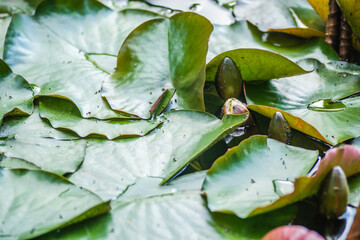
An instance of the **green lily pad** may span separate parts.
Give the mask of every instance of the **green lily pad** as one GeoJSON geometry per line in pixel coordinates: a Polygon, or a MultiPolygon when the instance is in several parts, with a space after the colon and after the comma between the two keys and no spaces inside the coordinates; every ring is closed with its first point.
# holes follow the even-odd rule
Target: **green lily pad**
{"type": "Polygon", "coordinates": [[[194,159],[220,139],[240,125],[246,120],[247,115],[229,115],[220,120],[212,115],[203,112],[182,110],[168,112],[160,119],[164,122],[162,127],[143,137],[128,139],[120,139],[112,141],[100,140],[89,140],[84,161],[78,171],[71,175],[69,179],[76,184],[88,189],[97,194],[104,199],[110,199],[115,197],[122,192],[130,185],[136,183],[139,179],[146,178],[161,178],[164,183],[187,165],[190,161],[194,159]]]}
{"type": "Polygon", "coordinates": [[[360,175],[356,175],[348,179],[348,183],[350,192],[348,202],[349,200],[349,204],[354,205],[352,206],[359,207],[360,205],[360,175]]]}
{"type": "Polygon", "coordinates": [[[278,53],[288,58],[293,61],[297,61],[303,59],[312,58],[317,59],[322,62],[327,62],[331,60],[339,60],[337,53],[326,43],[321,39],[315,38],[309,39],[305,39],[289,35],[284,33],[272,32],[262,32],[257,27],[246,21],[240,21],[228,26],[214,25],[214,31],[210,38],[209,45],[209,52],[207,56],[207,60],[208,62],[220,53],[231,50],[241,48],[252,48],[263,49],[278,53]]]}
{"type": "Polygon", "coordinates": [[[5,42],[4,59],[12,67],[13,71],[21,75],[30,83],[38,86],[37,95],[47,95],[58,96],[72,100],[78,107],[83,117],[95,117],[101,119],[122,116],[122,114],[112,111],[100,94],[102,82],[109,77],[108,69],[114,69],[116,65],[110,66],[105,65],[116,63],[108,59],[115,59],[122,43],[128,34],[137,26],[143,22],[158,16],[157,14],[142,10],[125,10],[121,12],[115,12],[94,0],[63,1],[47,0],[40,4],[34,16],[19,15],[14,16],[8,30],[5,42]],[[96,60],[103,61],[105,57],[105,62],[96,63],[96,60]]]}
{"type": "Polygon", "coordinates": [[[352,29],[355,34],[359,37],[360,37],[360,5],[358,1],[356,0],[351,1],[341,0],[336,0],[342,12],[352,29]]]}
{"type": "Polygon", "coordinates": [[[51,231],[104,213],[110,210],[109,203],[103,203],[100,198],[93,194],[72,184],[64,178],[58,176],[47,172],[24,170],[14,170],[0,169],[0,186],[2,193],[0,197],[0,237],[7,239],[26,239],[35,237],[51,231]]]}
{"type": "Polygon", "coordinates": [[[287,181],[293,181],[298,177],[307,173],[317,160],[318,151],[307,150],[287,145],[276,140],[271,139],[264,136],[253,136],[244,141],[238,146],[231,149],[223,156],[216,160],[212,167],[208,170],[203,189],[207,196],[208,206],[211,211],[233,213],[239,217],[244,218],[253,215],[254,209],[270,204],[280,198],[279,194],[274,188],[274,181],[278,180],[287,181]]]}
{"type": "Polygon", "coordinates": [[[271,79],[284,77],[309,73],[303,69],[296,64],[284,57],[278,54],[263,50],[255,49],[237,49],[222,53],[217,56],[208,63],[206,67],[206,81],[215,81],[215,77],[218,67],[220,63],[224,57],[229,57],[235,62],[241,73],[243,80],[247,81],[270,80],[271,79]]]}
{"type": "Polygon", "coordinates": [[[14,165],[9,163],[14,159],[21,159],[33,164],[41,169],[62,175],[66,173],[73,172],[77,169],[84,159],[87,142],[88,141],[80,139],[76,136],[62,132],[52,128],[49,124],[40,118],[38,110],[36,110],[30,117],[22,118],[14,118],[4,121],[3,125],[0,129],[0,143],[0,154],[1,154],[10,159],[7,160],[6,166],[12,166],[14,165]]]}
{"type": "Polygon", "coordinates": [[[29,115],[33,110],[33,92],[28,82],[20,76],[13,73],[9,67],[5,62],[0,59],[0,126],[4,116],[11,112],[18,115],[29,115]]]}
{"type": "Polygon", "coordinates": [[[296,0],[292,1],[280,0],[255,0],[250,4],[243,2],[238,2],[233,9],[237,20],[247,20],[259,27],[263,31],[273,30],[278,31],[280,30],[289,33],[304,37],[321,36],[321,31],[325,25],[324,21],[317,14],[306,0],[296,0]],[[284,31],[285,28],[288,31],[284,31]]]}
{"type": "Polygon", "coordinates": [[[280,110],[285,116],[291,127],[326,142],[334,145],[346,140],[360,135],[360,115],[357,113],[360,106],[360,97],[345,98],[360,91],[360,67],[355,65],[342,62],[332,62],[328,64],[323,64],[315,60],[303,60],[300,65],[307,69],[312,68],[316,70],[306,75],[272,80],[260,85],[246,84],[246,95],[248,104],[255,104],[247,106],[248,108],[271,118],[274,113],[280,110]]]}
{"type": "Polygon", "coordinates": [[[0,3],[0,13],[6,13],[11,15],[18,14],[33,14],[36,8],[42,0],[2,0],[0,3]]]}
{"type": "Polygon", "coordinates": [[[142,118],[150,118],[150,110],[164,90],[169,89],[177,89],[174,98],[179,108],[185,109],[204,110],[203,94],[202,90],[205,78],[204,73],[205,59],[208,47],[207,45],[210,34],[212,30],[212,25],[207,19],[199,15],[192,13],[180,13],[175,15],[168,19],[157,19],[144,23],[134,30],[128,37],[122,46],[119,52],[117,66],[115,73],[103,83],[102,94],[107,100],[112,108],[121,111],[136,115],[142,118]]]}
{"type": "Polygon", "coordinates": [[[4,48],[5,38],[7,31],[9,25],[11,20],[11,17],[5,16],[4,17],[0,17],[0,58],[3,58],[3,52],[4,48]]]}
{"type": "Polygon", "coordinates": [[[72,130],[82,137],[85,137],[91,134],[101,135],[105,136],[109,139],[113,139],[118,137],[133,136],[143,136],[158,126],[160,122],[156,120],[148,121],[144,120],[120,119],[98,120],[96,119],[83,119],[77,107],[71,102],[67,100],[55,98],[44,98],[40,100],[39,108],[41,117],[49,120],[51,125],[56,128],[72,130]]]}
{"type": "Polygon", "coordinates": [[[232,215],[217,213],[212,213],[207,209],[205,200],[200,195],[200,190],[204,177],[204,172],[197,173],[183,176],[164,186],[158,186],[161,180],[154,178],[139,182],[129,187],[126,192],[116,200],[112,201],[110,214],[94,218],[79,224],[45,235],[42,239],[141,239],[145,236],[149,239],[212,239],[216,240],[225,239],[259,239],[270,230],[278,226],[288,224],[292,217],[296,212],[296,206],[292,206],[257,217],[251,218],[244,220],[232,215]]]}
{"type": "Polygon", "coordinates": [[[284,195],[279,199],[271,204],[267,206],[260,207],[252,211],[250,215],[255,215],[274,210],[293,203],[306,198],[317,193],[323,181],[334,166],[340,166],[348,178],[360,172],[360,151],[357,149],[349,145],[343,146],[345,147],[331,149],[327,151],[325,156],[320,162],[319,168],[315,174],[310,177],[304,176],[297,178],[294,184],[294,189],[292,193],[284,195]]]}

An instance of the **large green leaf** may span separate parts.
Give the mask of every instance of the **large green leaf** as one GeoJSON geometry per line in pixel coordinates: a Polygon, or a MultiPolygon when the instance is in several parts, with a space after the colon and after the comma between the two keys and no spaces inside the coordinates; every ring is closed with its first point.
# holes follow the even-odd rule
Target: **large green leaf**
{"type": "Polygon", "coordinates": [[[142,178],[160,178],[165,182],[222,137],[241,124],[246,120],[247,115],[229,115],[220,120],[209,114],[202,112],[182,110],[169,112],[162,117],[163,124],[162,127],[143,137],[130,139],[119,139],[114,141],[96,140],[89,141],[84,161],[79,170],[72,175],[69,179],[73,182],[90,190],[102,197],[104,199],[114,198],[130,185],[135,183],[142,178]]]}
{"type": "Polygon", "coordinates": [[[267,205],[279,199],[279,194],[275,189],[275,181],[294,181],[296,177],[306,174],[311,168],[317,160],[318,152],[290,146],[273,139],[269,139],[265,136],[254,136],[244,141],[238,146],[233,148],[223,156],[216,160],[212,167],[208,170],[203,189],[207,196],[208,206],[211,211],[233,213],[242,218],[248,217],[256,208],[267,205]]]}
{"type": "Polygon", "coordinates": [[[245,21],[240,21],[228,26],[214,25],[214,31],[210,38],[209,45],[209,52],[207,56],[207,61],[209,61],[222,52],[240,48],[256,48],[269,50],[280,54],[288,58],[293,61],[297,61],[301,59],[312,58],[317,59],[322,62],[327,62],[331,60],[340,60],[336,52],[326,43],[321,39],[316,38],[308,39],[302,39],[297,37],[282,33],[271,32],[267,33],[261,31],[255,26],[245,21]]]}
{"type": "Polygon", "coordinates": [[[274,113],[280,110],[287,115],[286,117],[292,127],[309,135],[332,144],[336,144],[348,139],[355,137],[360,136],[360,116],[358,113],[360,105],[360,97],[342,99],[360,91],[360,67],[355,65],[342,62],[332,62],[328,64],[323,64],[315,60],[310,60],[301,61],[300,65],[307,69],[310,68],[316,69],[311,73],[305,75],[287,78],[272,80],[260,85],[246,84],[246,95],[248,104],[257,104],[248,106],[252,110],[271,118],[274,113]],[[324,108],[320,108],[322,104],[321,100],[326,100],[324,103],[324,108]],[[334,101],[334,104],[326,104],[326,101],[334,101]]]}
{"type": "Polygon", "coordinates": [[[4,116],[14,110],[13,114],[19,114],[26,115],[30,114],[33,110],[33,92],[28,82],[20,76],[13,73],[9,67],[5,62],[0,59],[0,126],[4,116]]]}
{"type": "Polygon", "coordinates": [[[24,13],[26,14],[30,14],[34,13],[35,10],[38,5],[42,0],[2,0],[0,3],[0,13],[4,13],[11,14],[11,15],[24,13]]]}
{"type": "Polygon", "coordinates": [[[40,112],[40,116],[49,120],[52,126],[56,128],[74,130],[80,137],[85,137],[91,134],[101,135],[105,136],[109,139],[113,139],[118,137],[131,136],[141,136],[145,135],[159,125],[161,123],[156,120],[149,121],[143,120],[119,119],[102,120],[92,119],[86,119],[82,118],[78,108],[71,102],[67,100],[55,98],[42,98],[39,105],[40,112]]]}
{"type": "Polygon", "coordinates": [[[41,239],[210,239],[214,240],[227,239],[260,239],[268,231],[278,226],[288,224],[291,218],[296,213],[296,207],[294,206],[257,217],[255,217],[244,220],[232,215],[217,213],[210,213],[206,206],[204,199],[200,196],[200,190],[204,177],[204,172],[199,172],[194,174],[186,175],[176,180],[165,186],[159,186],[160,179],[152,178],[145,181],[140,181],[134,185],[129,187],[127,191],[116,200],[112,201],[112,209],[110,214],[95,218],[87,221],[59,231],[54,231],[52,234],[46,235],[41,239]]]}
{"type": "Polygon", "coordinates": [[[17,73],[21,75],[29,82],[38,86],[36,95],[55,95],[72,100],[78,107],[83,117],[89,117],[106,118],[119,116],[119,114],[111,110],[100,94],[102,82],[108,78],[109,74],[115,66],[117,52],[125,38],[137,25],[159,15],[147,11],[139,10],[127,10],[120,12],[114,12],[95,0],[67,0],[63,1],[57,0],[45,0],[38,8],[34,16],[19,15],[14,16],[9,27],[5,43],[4,59],[13,69],[17,73]]]}
{"type": "Polygon", "coordinates": [[[24,160],[33,164],[41,169],[59,174],[63,174],[75,171],[83,161],[85,154],[85,150],[87,142],[75,136],[54,129],[46,122],[40,118],[38,110],[36,110],[30,117],[6,119],[0,129],[0,143],[0,154],[4,155],[7,159],[7,163],[1,166],[13,166],[15,165],[10,163],[12,158],[24,160]]]}
{"type": "Polygon", "coordinates": [[[14,170],[0,169],[0,186],[2,194],[0,196],[0,238],[5,239],[25,239],[32,238],[79,221],[99,215],[109,210],[109,203],[103,203],[100,198],[93,194],[72,184],[63,178],[53,174],[36,170],[32,171],[28,170],[14,170]]]}
{"type": "Polygon", "coordinates": [[[317,193],[323,181],[334,166],[340,166],[344,171],[347,177],[352,176],[360,172],[360,151],[357,149],[349,145],[343,146],[345,147],[331,149],[327,151],[325,156],[320,162],[319,168],[315,174],[310,177],[304,176],[297,178],[294,184],[294,190],[292,193],[284,195],[279,199],[268,206],[260,207],[252,211],[251,215],[255,215],[274,210],[293,203],[306,198],[317,193]]]}
{"type": "Polygon", "coordinates": [[[177,89],[174,98],[179,108],[199,110],[204,110],[203,92],[205,59],[208,47],[208,41],[212,28],[211,23],[205,18],[194,13],[180,13],[175,15],[168,19],[157,19],[144,23],[134,30],[128,37],[120,49],[118,57],[116,70],[112,77],[106,80],[103,85],[102,94],[108,101],[112,108],[136,115],[142,118],[150,118],[150,110],[156,101],[162,94],[165,89],[177,89]]]}
{"type": "Polygon", "coordinates": [[[323,32],[325,24],[319,15],[314,11],[309,3],[305,0],[295,0],[291,1],[283,0],[255,0],[250,3],[239,1],[234,8],[234,12],[237,20],[247,20],[254,24],[264,31],[280,31],[296,35],[303,37],[324,36],[323,32]]]}
{"type": "Polygon", "coordinates": [[[0,58],[3,58],[3,54],[5,38],[7,31],[9,25],[11,20],[11,17],[7,16],[0,16],[0,58]]]}
{"type": "Polygon", "coordinates": [[[271,79],[284,77],[309,73],[303,69],[296,64],[284,57],[275,53],[263,50],[255,49],[237,49],[235,50],[229,51],[222,53],[218,55],[207,64],[206,69],[206,81],[215,81],[215,76],[219,66],[221,62],[224,57],[229,57],[235,62],[241,73],[243,80],[247,81],[270,80],[271,79]]]}
{"type": "Polygon", "coordinates": [[[359,37],[360,37],[360,4],[359,0],[336,0],[342,12],[352,29],[355,34],[359,37]]]}

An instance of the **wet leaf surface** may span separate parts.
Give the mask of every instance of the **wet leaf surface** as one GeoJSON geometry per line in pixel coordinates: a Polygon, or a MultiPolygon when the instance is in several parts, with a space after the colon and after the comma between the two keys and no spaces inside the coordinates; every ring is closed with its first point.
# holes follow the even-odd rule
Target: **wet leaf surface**
{"type": "Polygon", "coordinates": [[[26,239],[35,237],[51,231],[79,221],[99,215],[109,210],[109,203],[102,202],[100,198],[95,195],[72,184],[62,177],[47,172],[24,170],[16,170],[0,169],[0,185],[2,193],[0,197],[0,218],[1,222],[0,229],[0,235],[2,238],[15,239],[26,239]]]}
{"type": "Polygon", "coordinates": [[[260,207],[268,205],[281,198],[274,188],[274,180],[293,181],[298,177],[306,174],[311,168],[317,160],[318,152],[290,146],[275,140],[262,136],[253,136],[244,141],[238,146],[231,149],[224,155],[215,161],[212,167],[208,170],[203,189],[206,194],[209,209],[214,212],[220,212],[233,213],[239,217],[245,218],[253,214],[254,210],[260,207]]]}

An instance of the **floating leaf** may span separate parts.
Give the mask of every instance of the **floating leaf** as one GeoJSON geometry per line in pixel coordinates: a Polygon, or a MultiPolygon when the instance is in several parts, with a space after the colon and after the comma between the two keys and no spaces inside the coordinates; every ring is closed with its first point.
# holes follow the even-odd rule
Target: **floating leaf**
{"type": "Polygon", "coordinates": [[[0,59],[0,126],[4,116],[9,113],[13,111],[13,114],[22,115],[26,115],[30,114],[33,110],[33,92],[28,82],[20,76],[13,73],[9,67],[5,62],[0,59]]]}
{"type": "Polygon", "coordinates": [[[248,114],[238,115],[227,115],[221,121],[212,115],[201,112],[181,110],[183,111],[173,111],[165,114],[162,118],[163,123],[162,127],[143,137],[128,139],[119,139],[114,141],[96,140],[89,141],[84,161],[78,171],[73,174],[69,179],[73,182],[92,191],[100,196],[104,199],[114,198],[130,185],[136,183],[139,179],[146,178],[160,178],[165,182],[186,166],[191,161],[216,142],[245,121],[248,114]]]}
{"type": "MultiPolygon", "coordinates": [[[[4,121],[3,125],[0,129],[0,139],[5,139],[0,141],[0,154],[3,154],[10,161],[14,158],[24,160],[35,165],[41,169],[62,175],[66,173],[73,172],[77,169],[84,159],[87,141],[80,139],[76,136],[62,132],[52,128],[51,126],[40,118],[38,110],[36,110],[30,117],[20,118],[14,118],[4,121]]],[[[7,166],[12,166],[12,164],[7,163],[7,166]]]]}
{"type": "Polygon", "coordinates": [[[271,79],[303,74],[309,73],[303,69],[296,64],[284,57],[275,53],[263,50],[255,49],[235,49],[237,50],[228,51],[220,54],[213,59],[207,64],[206,69],[206,81],[215,81],[215,76],[219,65],[224,57],[229,57],[235,62],[241,73],[242,77],[244,81],[270,80],[271,79]]]}
{"type": "Polygon", "coordinates": [[[58,0],[48,0],[41,3],[34,16],[19,15],[14,16],[8,30],[5,43],[4,59],[13,69],[17,73],[21,75],[29,82],[38,86],[37,95],[54,95],[72,100],[78,107],[83,117],[109,118],[122,115],[113,111],[102,98],[100,92],[102,82],[109,77],[108,69],[113,69],[116,65],[106,66],[107,62],[114,65],[117,52],[127,35],[137,26],[141,23],[159,15],[141,10],[126,10],[118,13],[111,10],[95,0],[62,1],[58,0]]]}
{"type": "Polygon", "coordinates": [[[149,121],[143,120],[121,119],[98,120],[96,119],[83,119],[78,109],[71,101],[54,98],[42,98],[39,105],[40,116],[49,120],[51,125],[56,128],[74,130],[80,137],[85,137],[91,134],[101,135],[105,136],[109,139],[113,139],[122,136],[141,136],[145,135],[159,125],[161,123],[156,120],[149,121]]]}
{"type": "Polygon", "coordinates": [[[320,30],[324,28],[325,24],[321,18],[317,14],[306,0],[287,1],[285,0],[254,0],[251,5],[246,2],[237,2],[234,8],[234,13],[237,20],[247,20],[259,27],[263,31],[279,31],[303,37],[320,37],[325,35],[320,30]]]}
{"type": "Polygon", "coordinates": [[[315,60],[308,59],[301,62],[300,65],[307,69],[312,68],[316,70],[306,75],[288,78],[276,79],[257,85],[246,84],[246,95],[248,104],[254,104],[247,107],[270,118],[271,118],[276,111],[280,111],[288,121],[291,127],[323,141],[330,143],[334,145],[346,140],[360,135],[360,115],[357,113],[360,106],[360,97],[345,98],[360,91],[360,67],[355,65],[342,62],[332,62],[327,64],[323,64],[315,60]]]}
{"type": "Polygon", "coordinates": [[[358,175],[356,175],[348,179],[349,189],[350,189],[349,200],[348,198],[349,204],[350,204],[356,207],[359,207],[360,205],[360,176],[358,175]]]}
{"type": "Polygon", "coordinates": [[[207,60],[208,62],[217,55],[226,51],[241,48],[254,48],[268,50],[282,55],[293,61],[297,61],[303,59],[312,58],[317,59],[322,62],[327,62],[331,60],[339,60],[337,53],[326,43],[321,39],[316,38],[304,39],[283,33],[275,32],[262,32],[257,27],[246,21],[240,21],[228,26],[214,25],[214,31],[210,38],[209,45],[209,52],[207,56],[207,60]]]}
{"type": "Polygon", "coordinates": [[[109,210],[109,203],[103,203],[99,197],[70,183],[64,178],[47,172],[24,170],[14,170],[0,169],[0,186],[2,193],[0,196],[0,236],[10,239],[26,239],[35,237],[51,231],[101,214],[109,210]]]}
{"type": "Polygon", "coordinates": [[[250,215],[255,215],[274,210],[293,203],[315,194],[316,194],[322,183],[322,182],[333,167],[339,165],[344,171],[347,177],[349,177],[360,172],[360,151],[349,145],[343,146],[345,147],[331,149],[327,151],[325,157],[321,161],[318,169],[316,173],[312,177],[303,176],[297,179],[294,184],[295,187],[293,192],[289,194],[283,196],[279,199],[268,206],[260,207],[252,211],[250,215]]]}
{"type": "Polygon", "coordinates": [[[11,20],[11,17],[10,17],[4,16],[6,17],[0,17],[0,58],[3,58],[3,54],[5,38],[7,30],[11,20]]]}
{"type": "Polygon", "coordinates": [[[307,0],[318,14],[319,14],[321,18],[325,21],[327,20],[329,9],[328,11],[328,6],[329,0],[307,0]]]}
{"type": "Polygon", "coordinates": [[[229,239],[259,239],[271,229],[288,223],[296,211],[296,207],[292,206],[257,217],[251,218],[244,220],[228,214],[212,213],[207,209],[205,200],[200,195],[200,190],[204,177],[204,172],[197,173],[183,176],[164,186],[159,186],[160,179],[152,178],[141,181],[129,187],[125,193],[120,196],[117,200],[112,201],[112,209],[108,215],[97,217],[76,225],[67,228],[60,231],[55,231],[50,234],[46,235],[41,239],[140,239],[144,237],[151,239],[210,239],[214,240],[229,239]]]}
{"type": "Polygon", "coordinates": [[[296,178],[307,173],[317,160],[318,152],[303,149],[287,145],[276,140],[271,139],[264,136],[253,136],[241,142],[239,146],[235,147],[230,150],[223,156],[216,160],[212,167],[208,170],[203,189],[207,196],[208,206],[211,211],[233,213],[242,218],[253,215],[254,209],[270,204],[280,198],[279,194],[274,190],[274,180],[292,181],[296,178]]]}
{"type": "Polygon", "coordinates": [[[351,28],[355,34],[359,37],[360,37],[360,2],[357,0],[351,0],[353,1],[345,0],[336,0],[343,14],[351,27],[351,28]]]}
{"type": "Polygon", "coordinates": [[[105,81],[103,85],[102,94],[107,100],[112,108],[121,111],[136,115],[142,118],[150,118],[150,109],[161,95],[165,89],[177,89],[174,98],[179,108],[198,110],[204,110],[203,92],[202,91],[205,77],[204,72],[205,60],[209,36],[212,30],[212,25],[207,19],[199,15],[192,13],[180,13],[173,16],[169,19],[157,19],[144,23],[134,30],[128,37],[122,46],[119,52],[117,66],[116,70],[112,77],[105,81]]]}

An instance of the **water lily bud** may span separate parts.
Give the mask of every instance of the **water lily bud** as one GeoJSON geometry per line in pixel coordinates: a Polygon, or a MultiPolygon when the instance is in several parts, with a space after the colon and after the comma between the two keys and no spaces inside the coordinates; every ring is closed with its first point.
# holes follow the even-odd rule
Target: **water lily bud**
{"type": "Polygon", "coordinates": [[[329,218],[336,218],[342,215],[346,210],[347,205],[348,201],[349,189],[346,176],[341,167],[336,165],[330,172],[325,179],[321,188],[320,193],[320,212],[325,216],[329,218]]]}
{"type": "Polygon", "coordinates": [[[242,114],[248,112],[247,106],[237,99],[233,98],[229,98],[225,103],[223,106],[221,113],[221,117],[228,114],[242,114]]]}
{"type": "Polygon", "coordinates": [[[276,112],[273,116],[270,122],[269,129],[268,137],[269,137],[288,144],[290,143],[291,135],[291,129],[289,124],[287,120],[286,120],[281,112],[276,112]]]}
{"type": "Polygon", "coordinates": [[[239,98],[242,92],[242,77],[240,72],[236,64],[232,59],[228,57],[224,57],[219,66],[216,74],[215,83],[216,88],[219,95],[225,100],[229,99],[230,98],[239,98]]]}
{"type": "Polygon", "coordinates": [[[324,238],[316,232],[308,229],[302,226],[296,225],[289,225],[285,226],[277,227],[265,235],[262,239],[263,240],[325,240],[325,238],[324,238]]]}

